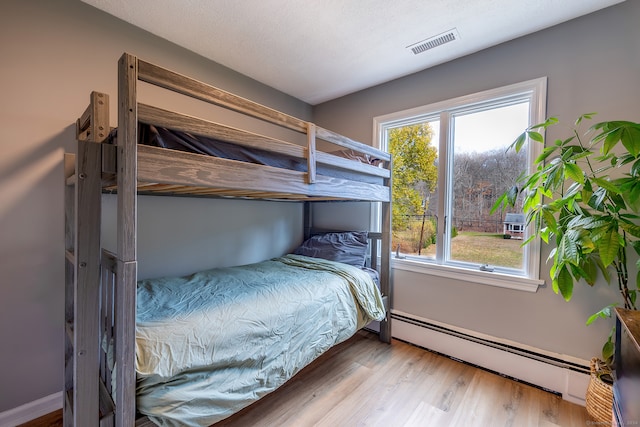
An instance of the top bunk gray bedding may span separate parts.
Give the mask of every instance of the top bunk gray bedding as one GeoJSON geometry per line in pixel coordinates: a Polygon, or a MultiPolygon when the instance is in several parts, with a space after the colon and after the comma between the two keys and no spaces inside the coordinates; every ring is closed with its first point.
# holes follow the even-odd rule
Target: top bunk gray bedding
{"type": "Polygon", "coordinates": [[[214,269],[179,278],[167,278],[139,281],[137,293],[136,345],[137,409],[159,426],[207,426],[222,420],[277,388],[332,346],[345,340],[371,321],[383,319],[385,313],[380,293],[367,273],[356,267],[333,261],[292,254],[246,266],[214,269]]]}
{"type": "MultiPolygon", "coordinates": [[[[139,128],[139,143],[147,145],[234,160],[298,171],[306,172],[308,168],[306,160],[258,149],[246,147],[216,139],[197,135],[190,133],[152,125],[140,123],[139,128]]],[[[382,178],[324,165],[317,165],[317,174],[338,178],[375,184],[382,184],[382,178]]],[[[368,155],[356,153],[350,150],[343,150],[331,153],[352,160],[376,166],[380,163],[380,159],[374,158],[368,155]]]]}

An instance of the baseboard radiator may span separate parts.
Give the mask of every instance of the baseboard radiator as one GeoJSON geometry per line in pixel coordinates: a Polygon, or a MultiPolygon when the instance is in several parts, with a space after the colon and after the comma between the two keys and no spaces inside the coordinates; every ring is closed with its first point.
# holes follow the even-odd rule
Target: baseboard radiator
{"type": "Polygon", "coordinates": [[[392,334],[394,338],[426,349],[514,380],[528,384],[562,396],[564,399],[584,406],[584,399],[589,379],[589,370],[588,361],[581,360],[548,353],[491,337],[401,312],[392,309],[392,334]]]}

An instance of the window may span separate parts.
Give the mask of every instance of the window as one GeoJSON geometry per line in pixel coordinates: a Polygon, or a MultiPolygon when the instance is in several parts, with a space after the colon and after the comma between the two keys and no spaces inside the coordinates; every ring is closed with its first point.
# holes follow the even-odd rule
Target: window
{"type": "Polygon", "coordinates": [[[510,212],[489,213],[496,200],[505,190],[513,185],[520,174],[529,168],[541,149],[541,144],[532,143],[518,153],[506,149],[528,126],[543,122],[545,117],[546,77],[375,118],[374,122],[378,146],[394,155],[392,224],[393,232],[394,267],[489,284],[534,291],[541,282],[538,278],[539,262],[539,246],[537,241],[521,246],[527,235],[524,215],[519,207],[510,212]]]}

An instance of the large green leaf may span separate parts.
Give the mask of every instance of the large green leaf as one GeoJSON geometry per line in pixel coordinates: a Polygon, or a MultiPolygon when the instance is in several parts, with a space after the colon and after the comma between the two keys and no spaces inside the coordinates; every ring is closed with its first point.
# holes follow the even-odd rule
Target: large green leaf
{"type": "Polygon", "coordinates": [[[558,147],[556,146],[551,146],[549,147],[545,147],[540,155],[535,159],[534,164],[538,164],[543,162],[552,154],[556,151],[558,147]]]}
{"type": "Polygon", "coordinates": [[[591,140],[596,143],[602,141],[602,152],[605,154],[609,153],[617,144],[618,142],[622,142],[627,151],[636,158],[640,152],[640,124],[626,121],[610,121],[596,124],[591,129],[601,131],[591,140]]]}
{"type": "Polygon", "coordinates": [[[579,166],[573,163],[566,163],[564,169],[565,177],[572,179],[579,183],[584,183],[584,174],[582,170],[581,170],[579,166]]]}
{"type": "Polygon", "coordinates": [[[546,225],[546,226],[551,232],[556,233],[557,231],[557,224],[556,219],[553,213],[553,210],[549,209],[548,210],[548,206],[543,206],[541,211],[543,220],[546,225]]]}
{"type": "Polygon", "coordinates": [[[604,318],[602,319],[610,318],[611,316],[611,309],[617,305],[615,304],[611,304],[590,316],[585,324],[589,325],[599,318],[604,318]]]}
{"type": "Polygon", "coordinates": [[[585,274],[583,277],[588,285],[594,286],[596,282],[598,269],[596,262],[591,258],[586,258],[583,260],[582,269],[585,274]]]}
{"type": "Polygon", "coordinates": [[[635,237],[640,238],[640,226],[639,226],[632,222],[620,219],[619,223],[620,227],[621,228],[626,232],[635,237]]]}
{"type": "Polygon", "coordinates": [[[632,177],[636,177],[640,176],[640,159],[634,162],[630,170],[630,173],[632,177]]]}
{"type": "Polygon", "coordinates": [[[612,361],[614,353],[614,348],[615,350],[614,344],[612,340],[612,336],[610,335],[608,339],[603,346],[602,353],[602,357],[605,362],[605,363],[610,364],[612,361]]]}
{"type": "Polygon", "coordinates": [[[630,184],[628,191],[624,195],[624,199],[630,209],[634,212],[640,212],[640,181],[635,178],[635,182],[630,184]]]}
{"type": "Polygon", "coordinates": [[[597,244],[601,259],[605,267],[611,265],[617,256],[620,245],[620,236],[616,228],[611,228],[604,234],[602,239],[599,239],[597,244]]]}
{"type": "Polygon", "coordinates": [[[552,287],[555,293],[560,293],[566,301],[570,300],[572,296],[573,286],[573,278],[570,273],[566,266],[562,265],[556,272],[555,276],[552,280],[552,287]]]}
{"type": "Polygon", "coordinates": [[[627,122],[622,122],[620,129],[620,140],[625,148],[627,149],[632,156],[637,157],[640,153],[640,125],[635,123],[627,122]]]}
{"type": "Polygon", "coordinates": [[[529,138],[534,141],[539,142],[544,142],[544,138],[540,132],[534,131],[527,131],[526,133],[529,138]]]}
{"type": "Polygon", "coordinates": [[[576,119],[575,124],[576,126],[580,125],[580,124],[583,120],[587,119],[589,120],[593,118],[593,116],[597,114],[598,113],[592,112],[590,113],[585,113],[581,115],[576,119]]]}
{"type": "Polygon", "coordinates": [[[512,148],[516,150],[516,152],[519,152],[526,142],[527,133],[525,132],[521,134],[520,134],[508,148],[508,149],[512,149],[512,148]]]}
{"type": "Polygon", "coordinates": [[[607,191],[616,194],[620,193],[620,190],[618,186],[617,186],[607,179],[605,179],[594,177],[593,180],[597,185],[603,188],[607,191]]]}
{"type": "Polygon", "coordinates": [[[558,261],[562,263],[569,262],[569,263],[577,265],[579,261],[579,255],[578,244],[576,239],[577,233],[566,233],[561,239],[560,243],[558,247],[558,261]]]}

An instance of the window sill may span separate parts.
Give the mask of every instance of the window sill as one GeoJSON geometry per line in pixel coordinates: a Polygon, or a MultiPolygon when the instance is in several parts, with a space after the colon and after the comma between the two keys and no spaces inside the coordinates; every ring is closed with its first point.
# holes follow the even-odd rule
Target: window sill
{"type": "Polygon", "coordinates": [[[414,272],[434,276],[444,277],[462,281],[487,285],[530,292],[536,292],[539,287],[544,285],[544,280],[535,279],[492,272],[473,270],[449,266],[437,265],[413,260],[392,258],[391,265],[394,269],[414,272]]]}

